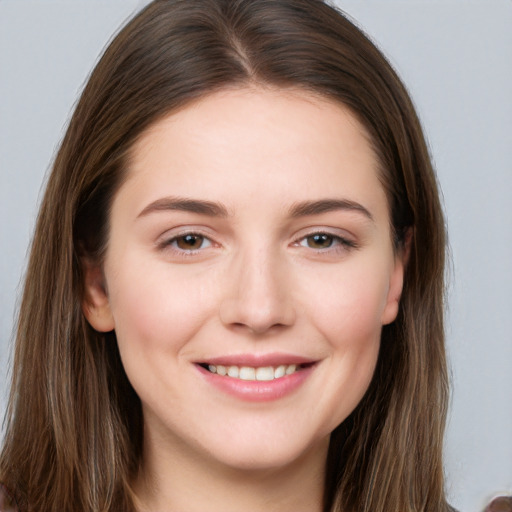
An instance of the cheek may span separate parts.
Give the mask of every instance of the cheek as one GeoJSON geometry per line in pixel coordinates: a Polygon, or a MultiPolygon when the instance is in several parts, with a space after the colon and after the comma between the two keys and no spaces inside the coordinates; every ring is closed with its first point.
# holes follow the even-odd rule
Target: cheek
{"type": "Polygon", "coordinates": [[[381,316],[386,303],[388,287],[388,274],[376,265],[370,266],[350,266],[335,272],[331,269],[329,278],[321,281],[327,284],[322,289],[315,287],[316,293],[309,295],[310,299],[308,306],[310,322],[328,344],[330,356],[327,361],[322,388],[331,392],[325,392],[318,404],[318,414],[324,418],[322,432],[327,433],[343,422],[355,408],[366,392],[373,376],[379,353],[382,327],[381,316]]]}
{"type": "Polygon", "coordinates": [[[169,264],[159,262],[143,265],[137,258],[128,256],[117,263],[117,272],[108,287],[118,343],[122,352],[144,352],[145,357],[150,357],[153,351],[178,353],[204,323],[212,308],[212,299],[209,284],[182,271],[176,273],[169,264]]]}
{"type": "Polygon", "coordinates": [[[324,287],[317,288],[316,293],[310,295],[309,310],[313,313],[312,317],[318,329],[322,331],[332,344],[354,344],[363,346],[367,343],[379,342],[382,325],[382,314],[386,306],[389,286],[387,274],[376,269],[372,271],[368,265],[361,268],[355,267],[345,268],[338,273],[332,272],[327,279],[323,280],[324,287]]]}

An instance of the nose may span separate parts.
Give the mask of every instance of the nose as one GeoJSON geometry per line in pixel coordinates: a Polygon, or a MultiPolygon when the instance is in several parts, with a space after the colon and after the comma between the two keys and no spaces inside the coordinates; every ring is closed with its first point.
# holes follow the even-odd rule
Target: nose
{"type": "Polygon", "coordinates": [[[228,286],[220,308],[220,317],[222,322],[226,327],[244,329],[253,334],[263,334],[275,329],[290,326],[295,322],[292,283],[284,261],[276,254],[269,254],[262,251],[248,252],[237,256],[230,266],[227,278],[228,286]]]}

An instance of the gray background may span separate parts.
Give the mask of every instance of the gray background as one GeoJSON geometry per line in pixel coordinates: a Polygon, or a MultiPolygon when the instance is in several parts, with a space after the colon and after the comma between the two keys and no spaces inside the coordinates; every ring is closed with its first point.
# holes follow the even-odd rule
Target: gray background
{"type": "MultiPolygon", "coordinates": [[[[356,20],[384,50],[409,87],[425,127],[444,194],[452,254],[449,303],[448,341],[453,383],[453,395],[446,446],[446,466],[449,494],[453,504],[463,512],[478,512],[495,493],[512,492],[512,210],[512,2],[508,0],[445,0],[441,1],[343,0],[336,2],[356,20]]],[[[102,49],[120,23],[146,2],[139,0],[0,0],[0,406],[3,410],[8,386],[6,378],[15,305],[44,175],[51,161],[80,88],[102,49]]]]}

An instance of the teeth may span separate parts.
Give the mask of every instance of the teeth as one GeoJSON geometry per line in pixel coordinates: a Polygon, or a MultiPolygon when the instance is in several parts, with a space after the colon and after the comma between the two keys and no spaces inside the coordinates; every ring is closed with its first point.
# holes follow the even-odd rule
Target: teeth
{"type": "Polygon", "coordinates": [[[286,373],[286,367],[285,365],[281,365],[274,370],[274,378],[278,378],[283,377],[286,373]]]}
{"type": "Polygon", "coordinates": [[[295,372],[297,367],[295,366],[297,365],[292,364],[287,367],[285,371],[286,375],[289,375],[295,372]]]}
{"type": "Polygon", "coordinates": [[[235,366],[230,366],[227,371],[227,375],[230,377],[237,378],[239,377],[239,368],[235,366]]]}
{"type": "Polygon", "coordinates": [[[270,367],[259,367],[261,368],[257,368],[255,372],[255,376],[256,380],[261,381],[269,381],[274,379],[275,377],[275,373],[274,368],[270,367]]]}
{"type": "Polygon", "coordinates": [[[239,373],[239,378],[243,380],[255,380],[256,378],[256,372],[254,368],[248,367],[241,367],[239,373]]]}
{"type": "Polygon", "coordinates": [[[215,373],[221,376],[226,376],[243,380],[252,381],[269,381],[293,374],[300,369],[300,365],[292,364],[290,365],[282,365],[275,367],[245,367],[217,365],[208,365],[208,369],[211,373],[215,373]]]}

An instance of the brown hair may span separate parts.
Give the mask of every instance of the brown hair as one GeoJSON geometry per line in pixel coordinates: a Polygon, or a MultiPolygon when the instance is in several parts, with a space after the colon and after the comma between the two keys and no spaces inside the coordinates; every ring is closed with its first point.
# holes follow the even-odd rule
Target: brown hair
{"type": "Polygon", "coordinates": [[[120,32],[107,49],[85,87],[55,161],[38,218],[18,321],[12,384],[5,442],[0,460],[0,477],[30,511],[133,511],[129,484],[138,468],[142,447],[142,415],[140,402],[124,373],[113,333],[101,334],[91,328],[82,314],[84,256],[101,260],[108,238],[109,206],[123,178],[130,149],[143,132],[158,119],[198,98],[219,89],[257,84],[282,88],[301,88],[345,104],[357,115],[370,134],[381,165],[381,179],[387,193],[397,246],[410,237],[410,252],[399,314],[395,322],[383,328],[380,354],[374,378],[361,404],[332,434],[327,464],[324,509],[343,512],[446,511],[441,450],[448,395],[443,326],[445,232],[437,185],[420,125],[404,86],[378,49],[343,15],[320,0],[158,0],[150,4],[120,32]]]}

